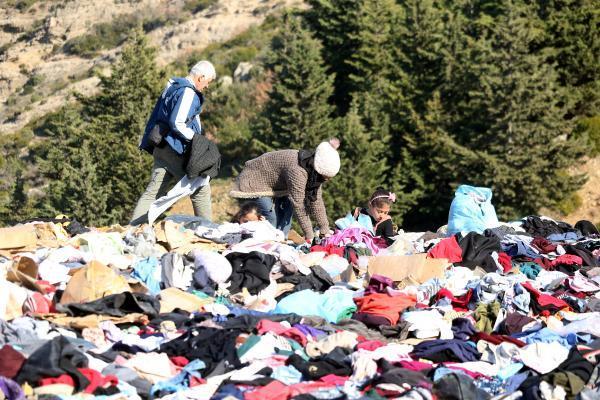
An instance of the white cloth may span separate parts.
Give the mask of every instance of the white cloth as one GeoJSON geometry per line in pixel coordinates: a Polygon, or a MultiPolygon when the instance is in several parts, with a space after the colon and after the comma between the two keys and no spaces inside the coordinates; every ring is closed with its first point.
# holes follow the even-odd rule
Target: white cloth
{"type": "Polygon", "coordinates": [[[567,359],[569,353],[569,349],[556,342],[552,342],[550,343],[534,343],[519,349],[519,354],[523,363],[529,367],[542,374],[545,374],[550,372],[557,368],[563,361],[567,359]]]}
{"type": "Polygon", "coordinates": [[[38,273],[42,280],[46,280],[53,285],[64,282],[68,282],[71,277],[69,274],[70,269],[64,265],[58,262],[47,259],[40,263],[38,269],[38,273]]]}
{"type": "Polygon", "coordinates": [[[451,329],[451,322],[444,319],[442,315],[436,310],[425,310],[421,311],[408,311],[403,313],[401,319],[409,324],[409,331],[414,332],[416,338],[422,339],[429,338],[437,338],[438,336],[442,339],[452,339],[454,336],[451,329]]]}
{"type": "Polygon", "coordinates": [[[210,177],[197,177],[191,180],[185,175],[166,195],[154,201],[151,205],[148,212],[148,220],[150,225],[164,212],[181,198],[188,196],[196,192],[199,188],[208,184],[210,180],[210,177]]]}

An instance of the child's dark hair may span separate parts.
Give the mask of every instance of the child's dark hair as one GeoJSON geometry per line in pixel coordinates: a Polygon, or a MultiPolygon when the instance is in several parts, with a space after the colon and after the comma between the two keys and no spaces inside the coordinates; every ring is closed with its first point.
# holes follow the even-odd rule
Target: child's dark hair
{"type": "Polygon", "coordinates": [[[374,207],[381,207],[384,205],[390,205],[395,202],[396,198],[395,194],[387,190],[382,187],[378,187],[371,197],[368,204],[374,207]]]}
{"type": "Polygon", "coordinates": [[[248,201],[243,203],[240,207],[239,211],[234,215],[231,221],[231,222],[236,223],[240,223],[241,218],[246,215],[253,212],[260,216],[260,214],[259,207],[257,203],[252,201],[248,201]]]}

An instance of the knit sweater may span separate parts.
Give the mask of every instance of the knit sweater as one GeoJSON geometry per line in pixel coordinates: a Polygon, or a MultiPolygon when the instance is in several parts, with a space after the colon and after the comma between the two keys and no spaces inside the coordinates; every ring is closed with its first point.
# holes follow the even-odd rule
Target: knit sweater
{"type": "Polygon", "coordinates": [[[298,164],[298,150],[281,150],[268,153],[246,162],[242,171],[236,180],[230,195],[235,198],[243,198],[248,199],[262,197],[279,197],[288,196],[293,206],[294,212],[306,238],[312,241],[313,235],[313,227],[309,215],[315,218],[323,234],[330,230],[322,194],[322,186],[318,189],[316,202],[305,204],[306,187],[308,176],[307,171],[298,164]]]}

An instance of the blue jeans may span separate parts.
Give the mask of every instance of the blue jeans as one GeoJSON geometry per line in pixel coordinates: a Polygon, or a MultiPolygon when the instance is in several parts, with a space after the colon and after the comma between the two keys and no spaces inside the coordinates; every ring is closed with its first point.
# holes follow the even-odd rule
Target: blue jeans
{"type": "Polygon", "coordinates": [[[274,198],[270,197],[261,197],[256,199],[259,208],[259,212],[276,228],[282,231],[287,239],[287,237],[290,230],[293,212],[293,207],[291,202],[288,197],[278,197],[274,198]]]}

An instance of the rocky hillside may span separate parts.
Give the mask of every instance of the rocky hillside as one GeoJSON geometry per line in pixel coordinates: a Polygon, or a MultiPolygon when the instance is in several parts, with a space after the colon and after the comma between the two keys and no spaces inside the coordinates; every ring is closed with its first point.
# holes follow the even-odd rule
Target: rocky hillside
{"type": "Polygon", "coordinates": [[[193,51],[201,50],[210,44],[224,41],[263,21],[268,14],[286,7],[302,6],[302,1],[296,0],[104,0],[100,2],[91,0],[7,0],[0,3],[0,122],[0,134],[18,130],[27,124],[61,106],[72,92],[92,94],[98,82],[95,72],[106,69],[114,59],[127,32],[132,27],[141,23],[152,43],[159,49],[157,63],[164,65],[184,57],[193,51]]]}

